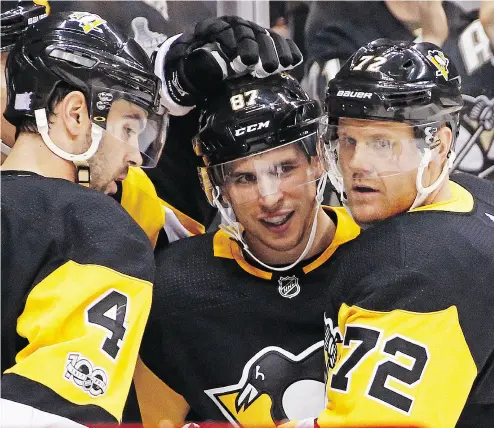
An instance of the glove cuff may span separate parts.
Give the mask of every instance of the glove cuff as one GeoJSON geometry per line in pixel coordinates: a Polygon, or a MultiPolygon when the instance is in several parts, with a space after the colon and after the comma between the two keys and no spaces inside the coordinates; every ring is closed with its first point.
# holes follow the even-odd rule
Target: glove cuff
{"type": "Polygon", "coordinates": [[[158,49],[156,53],[154,65],[154,72],[161,80],[162,85],[161,98],[162,103],[168,110],[171,115],[176,116],[183,116],[185,115],[195,108],[195,105],[191,106],[184,106],[175,102],[170,92],[174,89],[167,87],[171,83],[174,76],[166,76],[165,71],[165,61],[166,53],[169,51],[171,44],[183,34],[178,34],[166,40],[158,49]]]}

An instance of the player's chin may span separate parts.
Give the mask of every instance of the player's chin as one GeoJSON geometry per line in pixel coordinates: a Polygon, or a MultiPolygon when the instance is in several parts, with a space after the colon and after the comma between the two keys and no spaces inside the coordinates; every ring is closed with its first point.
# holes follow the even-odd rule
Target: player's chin
{"type": "Polygon", "coordinates": [[[378,204],[373,204],[359,203],[357,202],[351,203],[350,200],[348,205],[351,212],[353,218],[357,224],[362,225],[372,224],[373,223],[384,220],[387,216],[386,210],[383,209],[382,205],[378,204]]]}
{"type": "Polygon", "coordinates": [[[117,193],[118,189],[116,182],[117,181],[112,181],[106,185],[103,189],[101,189],[105,194],[109,195],[113,195],[117,193]]]}
{"type": "Polygon", "coordinates": [[[304,240],[304,234],[299,230],[295,230],[288,233],[281,237],[279,236],[268,240],[270,247],[275,250],[281,252],[288,252],[293,250],[299,246],[304,240]]]}
{"type": "Polygon", "coordinates": [[[293,250],[297,245],[298,241],[295,239],[279,239],[277,240],[273,240],[269,243],[269,247],[274,250],[280,252],[287,252],[293,250]]]}

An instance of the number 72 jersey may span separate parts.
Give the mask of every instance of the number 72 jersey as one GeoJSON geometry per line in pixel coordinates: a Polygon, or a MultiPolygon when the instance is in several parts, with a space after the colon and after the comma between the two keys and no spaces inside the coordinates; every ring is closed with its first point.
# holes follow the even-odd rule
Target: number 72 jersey
{"type": "Polygon", "coordinates": [[[494,318],[494,198],[494,183],[464,174],[455,174],[450,186],[453,197],[446,203],[432,205],[387,220],[368,229],[356,239],[340,248],[334,259],[331,283],[325,293],[325,349],[327,405],[317,422],[321,427],[373,425],[378,426],[415,426],[437,428],[492,428],[494,424],[494,331],[491,325],[494,318]]]}
{"type": "Polygon", "coordinates": [[[439,312],[421,314],[398,310],[387,312],[372,311],[343,304],[340,308],[336,327],[330,318],[325,318],[325,359],[328,376],[326,388],[329,402],[327,408],[317,421],[321,427],[344,426],[356,426],[360,423],[410,425],[429,427],[454,427],[476,375],[477,371],[458,323],[458,314],[454,306],[439,312]],[[447,379],[443,392],[449,396],[447,408],[435,401],[438,379],[447,379]],[[440,342],[430,333],[431,327],[445,330],[445,338],[451,346],[440,342]]]}

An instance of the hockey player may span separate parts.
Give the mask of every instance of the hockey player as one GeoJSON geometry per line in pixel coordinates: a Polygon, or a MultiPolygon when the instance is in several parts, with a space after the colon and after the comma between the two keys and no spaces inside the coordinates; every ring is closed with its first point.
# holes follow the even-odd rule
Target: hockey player
{"type": "Polygon", "coordinates": [[[454,147],[462,104],[459,75],[451,61],[438,46],[426,43],[398,42],[380,39],[359,49],[329,84],[326,101],[327,115],[322,122],[323,136],[328,152],[331,179],[356,222],[367,228],[358,238],[338,251],[326,290],[325,309],[325,351],[327,370],[327,408],[316,421],[322,427],[368,425],[413,425],[442,428],[451,427],[491,427],[494,419],[494,336],[488,322],[494,315],[492,279],[494,272],[494,184],[469,175],[455,174],[449,180],[449,169],[454,161],[454,147]]]}
{"type": "Polygon", "coordinates": [[[82,11],[49,16],[29,28],[12,50],[7,61],[8,100],[5,118],[15,126],[18,135],[14,146],[2,169],[2,426],[77,426],[91,422],[119,422],[128,392],[140,342],[150,309],[154,268],[152,248],[145,234],[116,202],[104,194],[116,191],[116,181],[123,180],[130,166],[155,165],[164,143],[164,119],[159,102],[160,79],[155,76],[148,57],[140,47],[99,16],[82,11]]]}
{"type": "MultiPolygon", "coordinates": [[[[131,168],[118,196],[122,204],[146,231],[158,250],[180,238],[204,233],[204,227],[209,225],[216,210],[208,202],[201,188],[196,170],[197,160],[191,142],[198,129],[198,111],[193,107],[203,101],[208,94],[214,94],[225,78],[230,79],[241,74],[250,74],[261,77],[284,70],[290,70],[303,60],[300,52],[293,42],[277,35],[252,22],[231,15],[199,22],[194,28],[167,40],[156,53],[155,72],[162,79],[164,96],[162,101],[172,114],[184,116],[172,116],[165,148],[156,168],[145,173],[138,168],[131,168]]],[[[139,406],[133,406],[131,400],[124,416],[125,422],[138,422],[142,413],[145,422],[154,416],[154,405],[157,396],[166,402],[171,391],[165,387],[158,390],[149,388],[149,383],[154,381],[154,375],[139,360],[136,366],[135,383],[139,406]]],[[[173,407],[168,405],[159,407],[161,417],[173,419],[173,407]]]]}
{"type": "Polygon", "coordinates": [[[157,254],[158,272],[153,310],[140,353],[143,362],[154,374],[147,385],[149,395],[153,394],[156,411],[152,424],[166,417],[177,425],[185,419],[227,421],[235,425],[273,426],[273,422],[318,414],[324,404],[323,342],[319,335],[323,302],[321,298],[332,255],[340,245],[358,236],[359,230],[343,208],[331,209],[320,205],[326,180],[322,158],[317,151],[317,126],[320,109],[290,76],[282,74],[263,79],[243,78],[227,81],[223,88],[207,99],[202,109],[199,132],[195,140],[195,149],[205,162],[200,169],[204,189],[211,203],[222,212],[224,221],[220,231],[176,242],[157,254]],[[156,395],[164,383],[174,391],[165,399],[156,395]],[[172,417],[162,415],[170,408],[175,411],[172,417]]]}

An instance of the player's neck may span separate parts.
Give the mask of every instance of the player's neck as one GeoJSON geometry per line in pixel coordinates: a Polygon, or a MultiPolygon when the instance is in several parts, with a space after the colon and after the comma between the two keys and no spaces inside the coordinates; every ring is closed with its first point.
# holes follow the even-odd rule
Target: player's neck
{"type": "Polygon", "coordinates": [[[449,183],[449,174],[444,179],[441,184],[438,188],[428,196],[422,205],[429,205],[441,202],[447,201],[451,199],[452,195],[449,183]]]}
{"type": "Polygon", "coordinates": [[[29,133],[21,133],[16,141],[12,150],[2,166],[2,170],[15,170],[30,171],[49,178],[60,178],[75,182],[75,167],[73,163],[63,159],[54,154],[45,144],[39,134],[29,133]]]}

